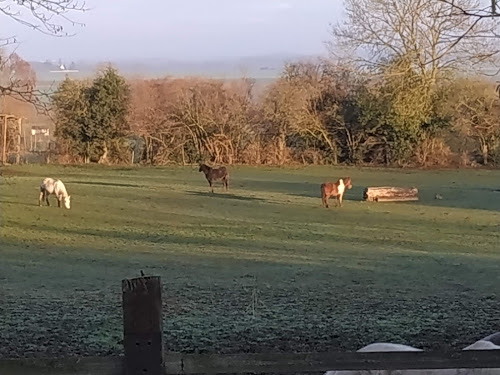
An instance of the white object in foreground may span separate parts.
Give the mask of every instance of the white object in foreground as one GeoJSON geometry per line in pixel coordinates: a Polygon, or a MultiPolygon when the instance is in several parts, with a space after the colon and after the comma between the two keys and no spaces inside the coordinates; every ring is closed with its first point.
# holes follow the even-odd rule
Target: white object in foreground
{"type": "MultiPolygon", "coordinates": [[[[490,369],[484,369],[442,369],[420,370],[366,370],[344,371],[327,371],[324,375],[500,375],[500,368],[490,369]]],[[[388,343],[373,343],[361,348],[356,352],[421,352],[422,350],[407,345],[388,343]]],[[[499,332],[479,340],[463,349],[464,350],[500,350],[500,336],[499,332]]]]}

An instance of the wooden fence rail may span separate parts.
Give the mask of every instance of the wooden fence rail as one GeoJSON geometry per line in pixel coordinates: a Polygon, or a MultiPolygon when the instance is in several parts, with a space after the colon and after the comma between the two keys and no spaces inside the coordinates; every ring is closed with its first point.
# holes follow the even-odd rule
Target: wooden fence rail
{"type": "MultiPolygon", "coordinates": [[[[242,373],[323,373],[329,370],[433,369],[476,368],[500,368],[500,356],[498,351],[492,350],[477,351],[441,352],[391,352],[369,353],[348,352],[330,353],[298,353],[294,354],[282,353],[256,354],[216,355],[166,353],[162,374],[219,374],[242,373]]],[[[44,374],[63,375],[123,375],[126,367],[125,357],[80,357],[56,358],[12,359],[0,360],[0,375],[40,375],[44,374]]]]}
{"type": "Polygon", "coordinates": [[[163,353],[161,318],[161,283],[159,277],[143,277],[122,281],[125,357],[82,357],[15,359],[0,359],[0,375],[136,375],[191,374],[272,373],[323,373],[329,370],[374,370],[500,368],[500,350],[461,351],[453,352],[387,352],[369,353],[349,352],[327,353],[292,353],[246,354],[227,355],[163,353]]]}

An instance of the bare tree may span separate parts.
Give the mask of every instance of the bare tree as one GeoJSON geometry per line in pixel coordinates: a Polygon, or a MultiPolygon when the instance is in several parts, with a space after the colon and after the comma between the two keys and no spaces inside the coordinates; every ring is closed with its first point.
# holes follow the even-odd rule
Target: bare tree
{"type": "MultiPolygon", "coordinates": [[[[77,0],[0,0],[0,14],[15,21],[20,24],[45,34],[59,37],[72,35],[65,29],[66,25],[76,26],[82,24],[73,20],[70,16],[72,12],[81,12],[87,10],[85,3],[77,0]]],[[[4,46],[16,42],[15,36],[2,36],[0,39],[0,46],[4,46]]]]}
{"type": "Polygon", "coordinates": [[[7,57],[2,59],[1,53],[0,55],[0,96],[4,96],[23,101],[31,101],[36,81],[36,76],[29,63],[20,58],[16,53],[12,53],[7,57]]]}
{"type": "MultiPolygon", "coordinates": [[[[491,18],[453,17],[456,7],[444,1],[426,0],[345,0],[346,21],[334,25],[332,29],[334,40],[331,46],[332,54],[338,54],[341,49],[355,56],[355,61],[369,68],[385,68],[397,60],[403,59],[409,63],[408,67],[417,70],[425,82],[434,83],[438,77],[451,71],[490,68],[492,63],[496,62],[500,49],[491,37],[495,36],[499,26],[500,20],[491,18]]],[[[472,8],[478,5],[475,0],[453,0],[454,5],[466,8],[472,8]]]]}
{"type": "Polygon", "coordinates": [[[249,118],[250,103],[247,94],[250,89],[236,92],[219,81],[200,80],[182,92],[173,115],[178,123],[184,124],[188,136],[197,149],[201,159],[207,156],[215,163],[225,163],[232,164],[237,158],[245,143],[242,136],[252,134],[249,118]]]}
{"type": "Polygon", "coordinates": [[[175,82],[171,82],[167,80],[134,80],[131,85],[132,91],[129,115],[129,121],[131,125],[131,131],[135,134],[143,138],[145,143],[145,153],[144,157],[145,161],[152,164],[157,163],[162,164],[169,160],[172,150],[179,146],[184,147],[184,142],[181,141],[177,135],[178,131],[175,126],[170,120],[169,107],[169,102],[173,100],[175,82]]]}
{"type": "Polygon", "coordinates": [[[462,80],[455,83],[456,87],[454,94],[450,99],[450,107],[453,111],[455,128],[459,133],[476,141],[477,143],[477,150],[481,157],[483,164],[488,164],[493,154],[498,153],[500,149],[500,104],[499,100],[493,92],[491,82],[483,81],[462,80]]]}
{"type": "MultiPolygon", "coordinates": [[[[73,35],[67,30],[67,26],[84,25],[72,19],[71,14],[77,12],[82,12],[87,10],[85,3],[77,0],[0,0],[0,16],[11,19],[22,25],[39,32],[57,37],[63,37],[73,35]]],[[[11,69],[12,59],[16,57],[6,52],[5,47],[17,43],[16,35],[0,35],[0,70],[1,74],[0,89],[0,96],[9,96],[19,100],[33,103],[39,109],[45,110],[46,104],[46,98],[47,94],[35,89],[34,82],[27,82],[19,78],[17,72],[11,69]]]]}

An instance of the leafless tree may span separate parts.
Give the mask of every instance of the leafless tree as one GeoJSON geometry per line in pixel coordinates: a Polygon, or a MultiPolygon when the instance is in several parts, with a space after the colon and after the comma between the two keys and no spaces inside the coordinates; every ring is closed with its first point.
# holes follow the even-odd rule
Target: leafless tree
{"type": "Polygon", "coordinates": [[[485,165],[488,164],[493,154],[498,153],[500,148],[500,102],[496,95],[491,88],[491,82],[486,81],[468,80],[463,79],[456,82],[455,85],[458,86],[450,100],[450,107],[453,111],[453,115],[455,128],[463,135],[477,141],[477,151],[482,157],[482,161],[485,165]]]}
{"type": "Polygon", "coordinates": [[[499,41],[491,39],[498,31],[500,19],[490,18],[453,17],[457,6],[469,9],[477,6],[478,2],[474,0],[453,0],[453,5],[446,1],[424,0],[344,0],[347,20],[332,27],[334,39],[331,45],[332,53],[337,54],[342,50],[351,54],[362,65],[373,68],[385,68],[392,64],[394,60],[404,60],[409,62],[409,67],[419,72],[424,81],[434,83],[439,76],[458,69],[482,71],[487,66],[489,70],[500,54],[499,41]]]}
{"type": "MultiPolygon", "coordinates": [[[[66,27],[70,26],[84,25],[72,19],[71,15],[76,12],[82,12],[87,10],[85,3],[77,0],[0,0],[0,15],[5,19],[10,19],[26,27],[42,33],[57,37],[63,37],[72,35],[66,27]]],[[[38,109],[43,110],[47,107],[45,98],[47,94],[36,89],[34,82],[31,80],[26,80],[14,69],[12,69],[13,63],[12,61],[17,59],[13,52],[9,54],[5,47],[15,44],[17,41],[16,35],[0,35],[0,96],[9,96],[19,100],[33,103],[38,109]]]]}
{"type": "MultiPolygon", "coordinates": [[[[77,26],[82,24],[73,20],[70,13],[87,11],[85,3],[77,0],[0,0],[0,15],[9,18],[22,25],[48,35],[60,37],[72,35],[66,29],[66,25],[77,26]]],[[[0,40],[0,46],[4,46],[16,42],[16,36],[2,36],[0,40]]]]}

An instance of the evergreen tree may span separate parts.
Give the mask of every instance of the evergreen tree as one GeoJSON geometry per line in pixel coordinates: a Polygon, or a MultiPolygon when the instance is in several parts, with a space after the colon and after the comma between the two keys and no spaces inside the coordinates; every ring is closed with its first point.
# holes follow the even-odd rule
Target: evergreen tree
{"type": "Polygon", "coordinates": [[[110,144],[124,136],[128,129],[127,117],[129,102],[129,87],[124,78],[119,75],[115,69],[108,67],[93,80],[92,85],[89,86],[77,81],[73,81],[68,78],[62,83],[53,97],[52,101],[56,118],[56,134],[68,143],[71,152],[82,156],[87,164],[93,156],[101,162],[105,162],[107,158],[110,144]]]}

